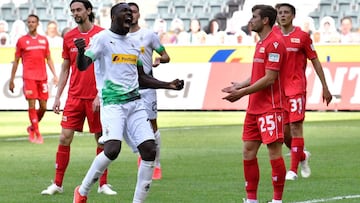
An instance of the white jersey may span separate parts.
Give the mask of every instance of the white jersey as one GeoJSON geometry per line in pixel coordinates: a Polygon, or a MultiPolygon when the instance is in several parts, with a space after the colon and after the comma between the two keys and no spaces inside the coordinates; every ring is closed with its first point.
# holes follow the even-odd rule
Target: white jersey
{"type": "Polygon", "coordinates": [[[104,106],[111,104],[122,104],[135,99],[139,98],[138,88],[139,88],[137,66],[137,64],[142,62],[137,60],[140,53],[140,45],[133,39],[128,36],[121,36],[112,32],[109,30],[103,30],[94,36],[90,42],[88,47],[85,52],[85,55],[91,58],[95,63],[94,69],[98,95],[102,101],[104,106]]]}
{"type": "Polygon", "coordinates": [[[154,51],[160,54],[162,52],[165,50],[164,46],[162,45],[158,36],[156,33],[148,29],[142,28],[141,28],[137,31],[132,33],[128,33],[128,35],[138,42],[140,43],[140,47],[139,47],[141,51],[140,60],[141,60],[143,64],[144,72],[147,74],[152,74],[152,69],[153,59],[152,61],[153,51],[154,51]]]}

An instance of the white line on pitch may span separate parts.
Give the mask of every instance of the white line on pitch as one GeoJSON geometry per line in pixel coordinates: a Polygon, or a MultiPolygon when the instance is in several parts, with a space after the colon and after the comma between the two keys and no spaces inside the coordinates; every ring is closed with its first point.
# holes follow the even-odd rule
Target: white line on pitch
{"type": "Polygon", "coordinates": [[[317,199],[304,201],[298,202],[291,202],[294,203],[315,203],[324,202],[333,201],[347,199],[353,199],[360,198],[360,195],[349,195],[347,196],[340,196],[324,199],[317,199]]]}

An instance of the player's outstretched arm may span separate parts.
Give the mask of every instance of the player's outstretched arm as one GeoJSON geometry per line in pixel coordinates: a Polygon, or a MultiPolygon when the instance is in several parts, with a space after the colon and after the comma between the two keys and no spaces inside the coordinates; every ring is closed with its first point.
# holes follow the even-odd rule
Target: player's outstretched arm
{"type": "Polygon", "coordinates": [[[183,89],[184,85],[184,80],[182,80],[176,79],[170,82],[167,82],[161,81],[155,78],[144,73],[143,67],[142,66],[138,66],[138,72],[139,76],[138,78],[139,82],[139,86],[142,87],[150,88],[155,89],[168,89],[179,90],[183,89]]]}

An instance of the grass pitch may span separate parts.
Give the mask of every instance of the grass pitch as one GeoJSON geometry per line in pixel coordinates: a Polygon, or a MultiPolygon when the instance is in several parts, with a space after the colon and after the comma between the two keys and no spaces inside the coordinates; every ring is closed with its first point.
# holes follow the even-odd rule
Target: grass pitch
{"type": "MultiPolygon", "coordinates": [[[[242,146],[241,137],[244,112],[180,112],[160,112],[158,121],[162,138],[162,149],[161,160],[163,171],[163,179],[159,181],[154,181],[147,202],[152,203],[240,203],[245,196],[242,163],[242,146]]],[[[39,193],[50,184],[54,176],[54,167],[55,155],[58,144],[59,124],[61,117],[49,111],[45,115],[40,127],[45,143],[41,145],[33,144],[27,141],[26,128],[29,122],[27,112],[0,112],[0,203],[27,203],[72,202],[73,188],[80,183],[95,155],[95,145],[94,138],[86,132],[77,134],[72,144],[70,163],[65,176],[64,183],[65,192],[59,195],[49,196],[43,196],[39,193]]],[[[310,164],[312,171],[311,177],[307,179],[300,178],[296,181],[285,183],[284,202],[313,202],[336,202],[351,203],[360,202],[360,176],[358,172],[360,168],[360,151],[358,147],[360,143],[360,112],[308,112],[304,126],[306,149],[312,153],[310,164]]],[[[115,196],[108,196],[97,194],[97,184],[94,185],[89,196],[89,203],[120,203],[131,202],[135,185],[137,168],[137,155],[132,153],[124,143],[122,151],[118,159],[110,165],[108,181],[119,194],[115,196]]],[[[258,155],[261,176],[258,197],[261,203],[272,199],[271,172],[266,147],[262,146],[258,155]]],[[[290,160],[288,156],[284,156],[288,168],[290,160]]],[[[283,151],[284,155],[288,154],[288,149],[284,146],[283,151]]]]}

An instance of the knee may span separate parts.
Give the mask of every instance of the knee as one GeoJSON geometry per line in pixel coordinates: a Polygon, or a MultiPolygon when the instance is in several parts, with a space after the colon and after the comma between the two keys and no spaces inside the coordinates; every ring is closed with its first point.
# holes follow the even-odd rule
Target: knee
{"type": "Polygon", "coordinates": [[[104,154],[111,160],[115,160],[118,156],[121,150],[121,141],[114,140],[110,140],[104,144],[104,154]]]}
{"type": "Polygon", "coordinates": [[[144,161],[153,161],[155,160],[156,152],[156,145],[154,140],[147,140],[139,145],[138,147],[141,157],[144,161]]]}

